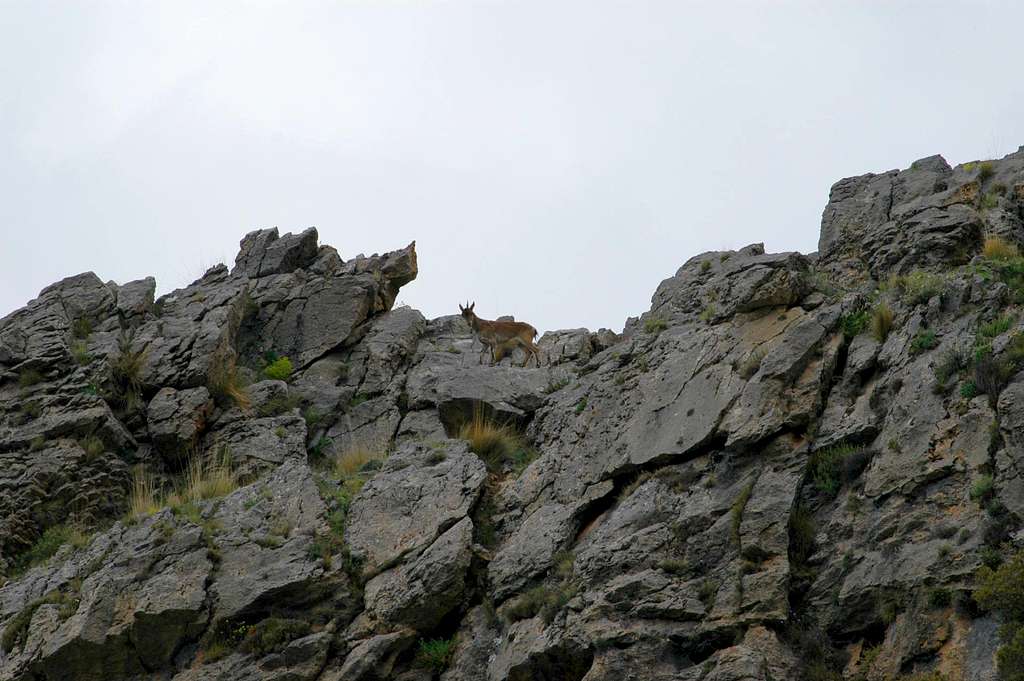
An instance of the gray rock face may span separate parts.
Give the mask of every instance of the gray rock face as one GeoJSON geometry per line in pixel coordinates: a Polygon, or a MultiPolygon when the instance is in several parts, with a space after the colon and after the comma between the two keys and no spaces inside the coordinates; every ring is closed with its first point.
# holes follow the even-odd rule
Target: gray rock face
{"type": "Polygon", "coordinates": [[[542,336],[543,365],[520,369],[509,356],[492,367],[461,316],[426,320],[416,309],[393,307],[399,288],[417,275],[415,247],[346,261],[311,230],[281,236],[275,228],[246,234],[233,269],[216,265],[194,283],[154,301],[152,278],[120,285],[86,273],[56,283],[0,325],[0,679],[351,680],[763,681],[834,675],[872,681],[937,671],[949,680],[993,681],[999,622],[969,601],[978,567],[1022,546],[1024,428],[1018,264],[980,255],[982,234],[1024,244],[1024,151],[999,160],[952,168],[939,156],[919,160],[910,169],[843,180],[832,188],[817,255],[768,254],[761,244],[693,257],[656,289],[648,311],[627,321],[622,334],[569,328],[542,336]],[[190,459],[229,461],[236,483],[185,479],[190,459]],[[505,426],[489,439],[453,440],[474,412],[505,426]]]}
{"type": "Polygon", "coordinates": [[[207,420],[213,411],[213,402],[207,389],[203,387],[178,391],[169,387],[159,390],[147,406],[147,422],[150,437],[154,446],[178,462],[196,445],[198,436],[204,431],[207,420]]]}
{"type": "Polygon", "coordinates": [[[446,441],[437,448],[423,445],[411,445],[389,457],[375,477],[362,490],[351,506],[345,535],[353,553],[363,562],[364,574],[375,574],[411,554],[417,553],[430,546],[447,530],[466,517],[478,499],[486,478],[486,469],[478,458],[467,451],[464,442],[446,441]]]}

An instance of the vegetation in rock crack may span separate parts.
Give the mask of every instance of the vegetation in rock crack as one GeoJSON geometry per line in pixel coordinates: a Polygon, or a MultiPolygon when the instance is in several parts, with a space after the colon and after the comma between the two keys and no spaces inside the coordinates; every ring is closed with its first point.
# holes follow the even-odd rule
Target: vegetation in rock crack
{"type": "Polygon", "coordinates": [[[123,413],[130,413],[142,406],[142,392],[141,373],[145,362],[146,350],[134,348],[134,333],[125,331],[118,339],[118,352],[108,359],[107,384],[107,397],[109,402],[123,413]]]}
{"type": "Polygon", "coordinates": [[[894,313],[891,307],[887,304],[883,302],[876,305],[871,314],[870,326],[873,337],[880,342],[884,342],[887,338],[893,325],[894,317],[894,313]]]}
{"type": "Polygon", "coordinates": [[[637,489],[652,477],[653,473],[650,471],[645,471],[634,475],[627,484],[623,486],[618,496],[618,500],[621,502],[629,498],[637,489]]]}
{"type": "Polygon", "coordinates": [[[845,479],[850,479],[866,464],[867,452],[861,447],[847,443],[842,443],[811,452],[808,467],[809,479],[817,490],[830,496],[835,496],[845,479]]]}
{"type": "Polygon", "coordinates": [[[351,480],[368,471],[375,471],[388,455],[387,448],[378,442],[353,442],[334,457],[332,468],[332,474],[335,479],[341,481],[351,480]]]}
{"type": "Polygon", "coordinates": [[[288,413],[300,406],[301,400],[299,396],[288,393],[283,395],[277,395],[256,407],[256,412],[263,417],[268,417],[277,416],[288,413]]]}
{"type": "Polygon", "coordinates": [[[996,657],[1000,679],[1013,680],[1024,678],[1024,551],[1020,551],[996,569],[986,566],[979,568],[975,577],[975,585],[974,598],[981,607],[1000,615],[1002,623],[998,631],[1002,646],[997,650],[996,657]]]}
{"type": "Polygon", "coordinates": [[[72,336],[76,339],[87,339],[92,333],[92,323],[87,317],[80,317],[75,319],[71,326],[72,336]]]}
{"type": "Polygon", "coordinates": [[[1003,315],[989,322],[981,324],[978,329],[978,335],[985,339],[991,339],[999,336],[1007,331],[1012,327],[1014,320],[1010,315],[1003,315]]]}
{"type": "Polygon", "coordinates": [[[88,346],[84,340],[74,340],[71,345],[70,348],[72,356],[76,363],[81,366],[86,366],[92,362],[92,358],[88,351],[88,346]]]}
{"type": "Polygon", "coordinates": [[[740,542],[740,533],[743,516],[744,511],[750,498],[755,482],[756,481],[752,481],[745,485],[733,503],[730,510],[731,524],[731,535],[734,542],[738,545],[740,542]]]}
{"type": "Polygon", "coordinates": [[[180,511],[189,511],[188,507],[200,501],[226,496],[239,487],[238,478],[232,466],[229,451],[223,450],[204,456],[195,452],[188,458],[183,478],[165,495],[158,489],[153,477],[140,465],[134,469],[130,494],[128,520],[133,521],[148,516],[165,507],[180,511]]]}
{"type": "Polygon", "coordinates": [[[942,293],[946,283],[943,276],[923,270],[915,270],[905,275],[895,275],[888,280],[885,289],[896,291],[900,296],[902,300],[910,305],[917,305],[926,303],[932,298],[942,293]]]}
{"type": "Polygon", "coordinates": [[[990,161],[983,161],[978,166],[978,170],[977,179],[983,183],[992,177],[995,173],[993,163],[990,161]]]}
{"type": "Polygon", "coordinates": [[[937,336],[933,330],[926,330],[920,332],[912,339],[909,351],[912,356],[918,355],[932,349],[938,345],[937,336]]]}
{"type": "Polygon", "coordinates": [[[286,381],[290,378],[294,370],[291,360],[285,356],[281,356],[269,363],[263,370],[263,375],[268,379],[286,381]]]}
{"type": "Polygon", "coordinates": [[[649,317],[644,324],[644,329],[646,333],[655,335],[660,333],[668,328],[668,323],[663,319],[659,317],[649,317]]]}
{"type": "Polygon", "coordinates": [[[251,406],[251,399],[238,374],[236,363],[236,359],[233,354],[220,353],[211,360],[208,376],[207,386],[211,395],[220,402],[228,402],[243,410],[248,410],[251,406]]]}
{"type": "Polygon", "coordinates": [[[849,313],[843,316],[840,321],[840,327],[846,340],[849,341],[861,333],[868,326],[870,319],[870,313],[865,308],[857,311],[849,313]]]}
{"type": "Polygon", "coordinates": [[[993,235],[986,237],[983,244],[982,253],[984,257],[990,260],[1007,261],[1020,257],[1019,247],[999,236],[993,235]]]}
{"type": "Polygon", "coordinates": [[[9,653],[25,640],[29,632],[29,627],[33,617],[38,609],[45,605],[60,605],[60,614],[64,619],[76,610],[79,601],[73,596],[54,589],[42,597],[32,601],[8,621],[0,638],[0,645],[5,653],[9,653]]]}
{"type": "Polygon", "coordinates": [[[448,639],[421,639],[418,644],[418,648],[415,663],[419,666],[437,673],[443,672],[448,666],[454,653],[455,643],[455,637],[448,639]]]}
{"type": "Polygon", "coordinates": [[[471,451],[483,460],[489,471],[497,473],[502,471],[509,464],[516,473],[523,470],[537,455],[527,446],[512,426],[498,423],[486,417],[481,407],[476,406],[470,419],[459,428],[458,437],[466,441],[471,451]]]}
{"type": "Polygon", "coordinates": [[[84,548],[92,536],[76,525],[62,524],[49,527],[44,530],[34,544],[21,554],[14,556],[11,562],[11,576],[19,575],[29,569],[47,562],[63,545],[70,545],[76,548],[84,548]]]}
{"type": "Polygon", "coordinates": [[[43,375],[38,371],[32,368],[28,368],[20,371],[18,375],[18,386],[23,389],[31,387],[43,381],[43,375]]]}
{"type": "Polygon", "coordinates": [[[106,447],[102,439],[96,435],[89,435],[79,441],[79,445],[83,450],[85,454],[85,460],[90,463],[96,459],[105,451],[106,447]]]}

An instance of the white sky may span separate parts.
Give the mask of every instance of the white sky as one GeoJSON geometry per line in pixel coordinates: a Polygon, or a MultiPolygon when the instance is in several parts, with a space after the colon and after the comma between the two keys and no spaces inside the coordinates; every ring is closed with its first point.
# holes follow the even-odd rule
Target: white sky
{"type": "Polygon", "coordinates": [[[252,228],[278,226],[283,233],[313,226],[346,257],[418,244],[420,275],[399,297],[431,317],[457,312],[457,302],[473,298],[482,317],[512,314],[544,330],[580,326],[621,328],[626,317],[646,310],[655,287],[695,253],[763,241],[769,251],[814,251],[829,186],[840,177],[907,166],[916,158],[940,152],[952,163],[1007,154],[1024,142],[1024,98],[1019,36],[1024,14],[1020,3],[759,2],[466,2],[60,2],[0,0],[0,316],[24,304],[50,282],[86,270],[120,282],[154,274],[161,293],[186,284],[215,262],[232,263],[240,237],[252,228]]]}

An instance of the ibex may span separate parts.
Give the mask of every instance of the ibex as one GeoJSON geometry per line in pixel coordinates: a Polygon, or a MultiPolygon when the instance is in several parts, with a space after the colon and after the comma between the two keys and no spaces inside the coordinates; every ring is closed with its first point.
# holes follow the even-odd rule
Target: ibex
{"type": "Polygon", "coordinates": [[[465,320],[469,323],[476,335],[484,346],[484,350],[490,349],[492,354],[492,364],[500,360],[501,354],[505,349],[513,349],[518,346],[524,348],[525,356],[522,366],[526,366],[531,356],[539,367],[539,348],[532,342],[538,333],[534,327],[522,322],[492,321],[479,318],[474,312],[475,301],[464,307],[460,304],[460,311],[465,320]]]}

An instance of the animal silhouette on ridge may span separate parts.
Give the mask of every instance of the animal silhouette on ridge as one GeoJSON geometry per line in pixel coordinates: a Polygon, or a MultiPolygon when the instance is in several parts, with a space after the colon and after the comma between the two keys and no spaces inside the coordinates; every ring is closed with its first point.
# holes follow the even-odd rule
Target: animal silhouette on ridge
{"type": "Polygon", "coordinates": [[[539,368],[539,347],[532,341],[538,334],[537,330],[531,325],[523,322],[486,320],[477,316],[474,311],[475,301],[464,307],[460,304],[459,308],[462,316],[469,324],[483,345],[483,350],[491,349],[492,358],[491,365],[500,360],[502,351],[510,348],[521,347],[525,350],[525,357],[521,366],[525,367],[532,356],[539,368]]]}

